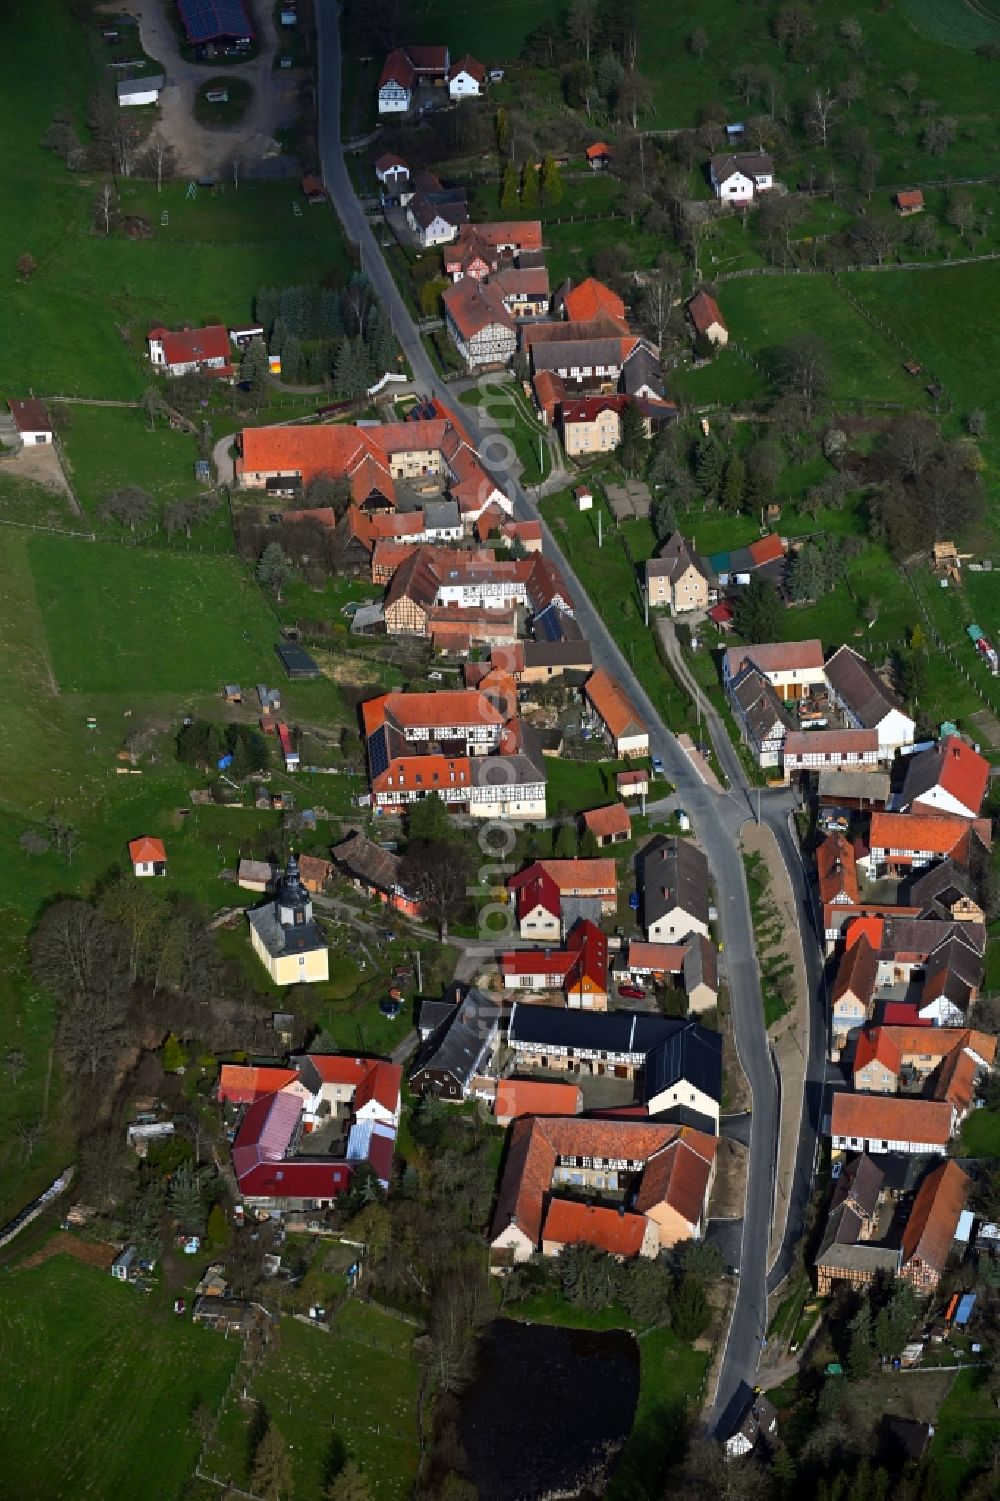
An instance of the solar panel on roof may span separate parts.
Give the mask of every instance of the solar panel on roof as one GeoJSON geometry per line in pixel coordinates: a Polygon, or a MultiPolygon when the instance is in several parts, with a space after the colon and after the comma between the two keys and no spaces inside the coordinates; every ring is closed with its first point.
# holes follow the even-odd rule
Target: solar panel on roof
{"type": "Polygon", "coordinates": [[[560,613],[555,605],[549,605],[535,618],[536,631],[540,629],[545,639],[550,642],[557,642],[561,640],[563,635],[562,624],[560,613]]]}
{"type": "Polygon", "coordinates": [[[177,0],[178,10],[189,41],[196,44],[225,39],[235,40],[253,37],[254,31],[243,0],[177,0]]]}
{"type": "Polygon", "coordinates": [[[380,729],[369,738],[368,745],[368,753],[371,777],[375,778],[387,771],[389,764],[389,755],[384,727],[380,729]]]}

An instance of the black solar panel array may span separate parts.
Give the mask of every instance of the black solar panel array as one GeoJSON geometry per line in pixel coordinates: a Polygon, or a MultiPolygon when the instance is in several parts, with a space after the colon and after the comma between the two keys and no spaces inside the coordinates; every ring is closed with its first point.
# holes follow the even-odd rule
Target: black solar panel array
{"type": "Polygon", "coordinates": [[[385,730],[382,726],[368,738],[368,755],[371,779],[374,779],[387,771],[389,764],[389,754],[385,730]]]}
{"type": "Polygon", "coordinates": [[[201,43],[226,39],[253,38],[254,32],[243,0],[177,0],[178,9],[190,43],[201,43]]]}

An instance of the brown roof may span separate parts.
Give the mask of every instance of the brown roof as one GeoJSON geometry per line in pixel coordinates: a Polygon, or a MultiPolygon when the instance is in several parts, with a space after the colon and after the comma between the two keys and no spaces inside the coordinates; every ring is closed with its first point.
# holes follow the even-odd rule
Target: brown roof
{"type": "Polygon", "coordinates": [[[503,1079],[498,1082],[495,1100],[495,1114],[502,1118],[519,1118],[525,1116],[577,1115],[581,1111],[582,1095],[579,1086],[567,1083],[519,1079],[503,1079]]]}
{"type": "MultiPolygon", "coordinates": [[[[584,858],[580,859],[546,859],[535,862],[555,883],[561,893],[582,890],[617,891],[617,868],[614,858],[584,858]]],[[[519,876],[513,876],[508,883],[512,890],[521,883],[519,876]]],[[[528,868],[534,870],[534,865],[528,868]]]]}
{"type": "Polygon", "coordinates": [[[840,1137],[946,1145],[951,1137],[953,1115],[952,1106],[948,1103],[896,1096],[882,1096],[839,1092],[834,1094],[831,1107],[831,1134],[840,1137]]]}
{"type": "Polygon", "coordinates": [[[917,1194],[902,1237],[901,1267],[903,1271],[915,1258],[939,1274],[943,1271],[952,1247],[960,1216],[965,1206],[970,1180],[955,1161],[948,1161],[933,1170],[923,1182],[917,1194]]]}
{"type": "Polygon", "coordinates": [[[838,833],[827,836],[816,849],[816,860],[820,899],[825,904],[841,894],[845,895],[853,905],[860,901],[854,852],[852,845],[843,834],[838,833]]]}
{"type": "Polygon", "coordinates": [[[468,339],[492,325],[499,325],[511,331],[515,329],[515,322],[507,310],[500,292],[488,283],[482,283],[472,277],[463,277],[443,294],[442,298],[447,314],[462,337],[468,339]]]}
{"type": "Polygon", "coordinates": [[[878,735],[875,729],[817,729],[808,731],[790,731],[785,740],[785,758],[813,754],[843,756],[851,754],[864,755],[878,750],[878,735]]]}
{"type": "Polygon", "coordinates": [[[563,305],[567,319],[572,322],[587,321],[602,314],[624,322],[625,316],[625,305],[622,299],[609,287],[592,277],[588,277],[563,295],[563,305]]]}
{"type": "Polygon", "coordinates": [[[873,998],[878,968],[878,954],[863,934],[843,955],[838,967],[831,998],[833,1005],[849,993],[855,996],[867,1007],[873,998]]]}
{"type": "Polygon", "coordinates": [[[905,713],[902,704],[866,660],[850,647],[845,645],[838,648],[826,663],[827,680],[836,695],[847,705],[863,727],[875,728],[892,709],[905,713]]]}
{"type": "Polygon", "coordinates": [[[550,1203],[541,1236],[542,1241],[560,1245],[583,1244],[590,1245],[610,1255],[631,1257],[639,1254],[648,1223],[642,1214],[619,1213],[617,1208],[584,1204],[577,1201],[555,1198],[550,1203]]]}
{"type": "Polygon", "coordinates": [[[398,882],[400,860],[398,856],[374,843],[359,831],[355,831],[346,839],[332,848],[331,852],[335,862],[351,874],[368,882],[380,890],[391,892],[398,882]]]}
{"type": "Polygon", "coordinates": [[[924,202],[922,190],[918,189],[916,190],[907,190],[897,193],[896,198],[898,207],[905,208],[922,207],[924,202]]]}
{"type": "Polygon", "coordinates": [[[690,1224],[697,1224],[703,1212],[717,1147],[716,1139],[688,1127],[683,1127],[678,1138],[651,1158],[643,1174],[635,1205],[637,1212],[646,1213],[658,1203],[665,1202],[690,1224]]]}
{"type": "Polygon", "coordinates": [[[746,663],[752,663],[762,674],[783,673],[799,670],[814,670],[823,668],[823,651],[821,642],[815,638],[810,640],[781,643],[762,643],[728,648],[726,652],[726,666],[730,678],[734,678],[746,663]]]}
{"type": "Polygon", "coordinates": [[[584,828],[599,838],[612,837],[619,835],[631,835],[631,821],[628,810],[623,803],[616,803],[582,813],[582,820],[584,828]]]}
{"type": "Polygon", "coordinates": [[[299,874],[303,882],[314,882],[320,885],[324,884],[329,878],[331,873],[331,863],[324,859],[306,854],[298,855],[299,874]]]}
{"type": "MultiPolygon", "coordinates": [[[[960,817],[946,814],[891,813],[875,811],[871,817],[869,844],[871,848],[896,849],[949,856],[967,841],[971,822],[960,817]]],[[[983,832],[985,846],[990,847],[989,821],[976,821],[985,825],[983,832]]]]}
{"type": "Polygon", "coordinates": [[[978,1066],[975,1059],[963,1048],[956,1048],[940,1065],[932,1090],[932,1099],[947,1101],[963,1117],[970,1109],[974,1098],[978,1066]]]}
{"type": "Polygon", "coordinates": [[[7,402],[15,425],[19,432],[31,431],[36,432],[53,430],[51,421],[44,403],[38,398],[21,399],[12,399],[7,402]]]}
{"type": "Polygon", "coordinates": [[[704,291],[700,291],[687,303],[687,311],[695,331],[699,336],[703,336],[715,325],[728,328],[717,301],[704,291]]]}
{"type": "Polygon", "coordinates": [[[598,668],[586,682],[584,691],[593,708],[607,727],[610,734],[617,739],[627,736],[645,733],[647,728],[628,697],[606,670],[598,668]]]}

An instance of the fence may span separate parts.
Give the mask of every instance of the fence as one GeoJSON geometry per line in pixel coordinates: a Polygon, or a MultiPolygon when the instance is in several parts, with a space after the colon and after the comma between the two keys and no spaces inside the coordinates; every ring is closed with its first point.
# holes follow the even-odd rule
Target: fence
{"type": "Polygon", "coordinates": [[[7,1245],[12,1239],[31,1223],[57,1198],[64,1192],[74,1178],[75,1168],[71,1165],[65,1169],[41,1195],[0,1230],[0,1247],[7,1245]]]}

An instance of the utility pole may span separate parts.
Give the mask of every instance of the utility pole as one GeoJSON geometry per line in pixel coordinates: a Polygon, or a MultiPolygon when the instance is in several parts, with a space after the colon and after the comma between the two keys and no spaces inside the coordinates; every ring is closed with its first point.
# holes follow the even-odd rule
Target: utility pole
{"type": "Polygon", "coordinates": [[[598,533],[598,541],[599,549],[601,549],[603,544],[602,541],[602,513],[599,507],[597,511],[598,533]]]}
{"type": "Polygon", "coordinates": [[[644,623],[647,630],[649,626],[649,588],[648,583],[645,586],[643,594],[644,612],[644,623]]]}
{"type": "Polygon", "coordinates": [[[418,994],[422,994],[422,974],[421,955],[419,949],[414,949],[413,954],[416,963],[417,977],[417,984],[418,994]]]}
{"type": "Polygon", "coordinates": [[[758,826],[761,824],[761,789],[758,785],[757,790],[757,804],[756,821],[758,826]]]}

